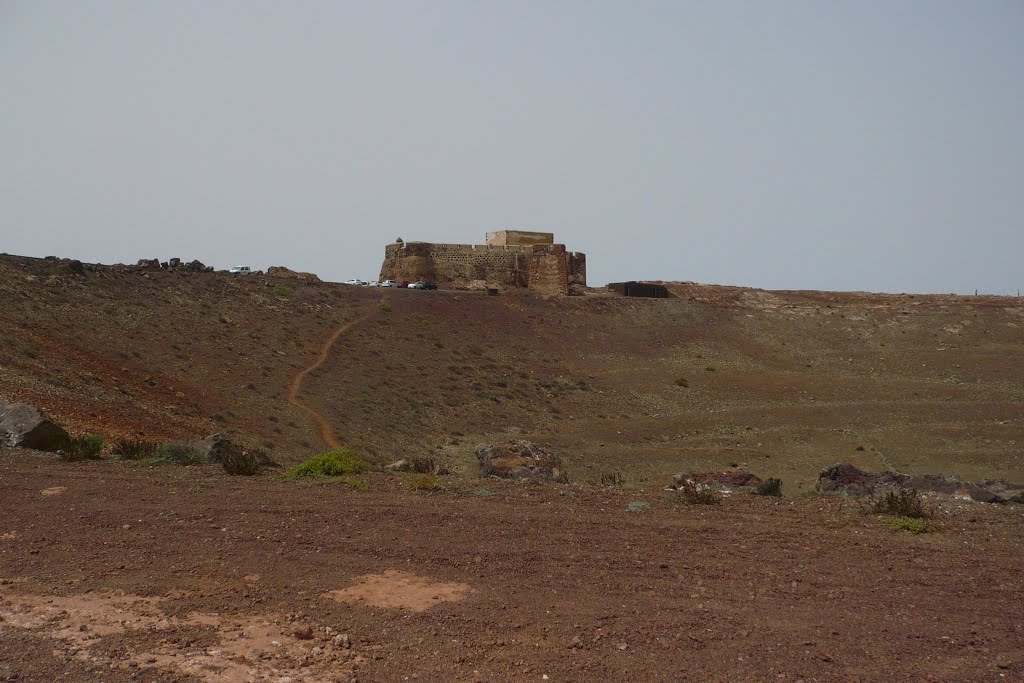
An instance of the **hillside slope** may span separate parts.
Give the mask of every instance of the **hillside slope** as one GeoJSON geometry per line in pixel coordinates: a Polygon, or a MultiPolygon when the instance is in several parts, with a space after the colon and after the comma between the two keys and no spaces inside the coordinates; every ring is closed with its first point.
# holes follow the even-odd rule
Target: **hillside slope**
{"type": "Polygon", "coordinates": [[[476,444],[506,438],[528,438],[548,443],[564,456],[574,480],[596,480],[605,472],[621,472],[629,483],[659,483],[678,471],[743,465],[762,475],[782,476],[788,494],[808,485],[821,467],[844,460],[866,467],[1024,480],[1024,305],[1014,298],[779,292],[673,283],[674,300],[640,300],[601,296],[549,299],[521,293],[492,297],[471,293],[377,290],[334,284],[87,265],[77,273],[65,261],[1,256],[0,269],[0,395],[40,405],[76,432],[178,439],[221,431],[266,448],[282,462],[293,462],[325,448],[320,431],[306,412],[286,400],[290,381],[314,362],[333,332],[354,322],[330,347],[324,363],[305,377],[297,397],[327,420],[337,437],[383,460],[431,453],[458,471],[471,472],[476,444]]]}

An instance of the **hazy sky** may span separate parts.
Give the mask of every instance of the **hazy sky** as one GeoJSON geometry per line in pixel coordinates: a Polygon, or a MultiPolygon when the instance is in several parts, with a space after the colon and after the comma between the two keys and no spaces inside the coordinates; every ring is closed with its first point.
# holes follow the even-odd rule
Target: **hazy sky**
{"type": "Polygon", "coordinates": [[[178,256],[217,265],[286,265],[334,280],[376,277],[386,243],[395,239],[480,243],[486,231],[514,227],[555,232],[558,240],[588,255],[590,285],[631,278],[686,280],[780,288],[1012,293],[1024,288],[1024,2],[1017,0],[655,2],[583,0],[302,2],[0,1],[0,252],[111,262],[178,256]]]}

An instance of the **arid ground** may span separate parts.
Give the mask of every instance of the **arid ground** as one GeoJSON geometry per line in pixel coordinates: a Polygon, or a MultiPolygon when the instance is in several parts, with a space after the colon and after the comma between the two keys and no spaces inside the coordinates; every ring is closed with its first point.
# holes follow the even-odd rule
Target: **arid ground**
{"type": "Polygon", "coordinates": [[[832,463],[979,479],[1024,480],[1024,303],[1012,298],[767,291],[672,283],[673,300],[636,300],[600,295],[555,299],[525,295],[364,289],[332,284],[86,266],[79,274],[62,261],[0,256],[0,396],[39,406],[73,433],[155,440],[197,438],[219,431],[290,466],[324,450],[333,438],[381,464],[409,456],[431,456],[451,469],[436,491],[410,491],[410,475],[372,473],[341,481],[294,482],[271,472],[232,478],[217,466],[161,466],[113,460],[73,463],[27,450],[0,450],[0,680],[49,681],[755,680],[976,681],[1024,679],[1024,516],[1020,507],[931,498],[930,533],[900,532],[850,499],[812,493],[817,472],[832,463]],[[513,438],[541,442],[562,457],[572,483],[533,486],[476,477],[474,447],[513,438]],[[784,499],[730,495],[718,505],[691,505],[663,487],[680,471],[744,469],[783,480],[784,499]],[[625,482],[613,489],[599,484],[610,473],[625,482]]]}

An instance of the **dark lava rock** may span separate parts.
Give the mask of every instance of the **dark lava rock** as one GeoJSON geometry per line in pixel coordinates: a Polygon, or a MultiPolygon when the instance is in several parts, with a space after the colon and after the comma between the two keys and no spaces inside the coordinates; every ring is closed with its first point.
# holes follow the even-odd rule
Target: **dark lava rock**
{"type": "Polygon", "coordinates": [[[476,450],[481,477],[495,477],[527,481],[568,483],[568,477],[562,465],[560,458],[539,445],[526,441],[509,441],[502,444],[490,446],[479,446],[476,450]]]}
{"type": "Polygon", "coordinates": [[[60,450],[67,450],[70,446],[70,438],[67,432],[38,409],[26,404],[10,402],[0,399],[0,442],[4,445],[53,452],[60,450]]]}
{"type": "Polygon", "coordinates": [[[956,477],[948,477],[935,474],[909,475],[888,471],[876,473],[866,472],[850,464],[841,464],[827,468],[820,473],[816,490],[823,492],[837,492],[860,496],[873,495],[877,492],[895,488],[908,489],[945,495],[967,497],[980,502],[999,503],[1024,503],[1024,484],[1016,484],[1001,480],[988,480],[978,483],[963,481],[956,477]]]}

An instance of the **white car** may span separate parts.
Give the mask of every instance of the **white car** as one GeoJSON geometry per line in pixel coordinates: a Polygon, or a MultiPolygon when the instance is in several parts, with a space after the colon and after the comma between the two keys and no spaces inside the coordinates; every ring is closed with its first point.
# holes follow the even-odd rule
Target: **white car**
{"type": "Polygon", "coordinates": [[[371,287],[379,287],[380,283],[377,281],[372,281],[366,284],[366,286],[371,287]]]}
{"type": "Polygon", "coordinates": [[[381,281],[379,284],[380,287],[391,287],[393,288],[398,286],[396,282],[391,280],[384,280],[386,281],[381,281]]]}
{"type": "Polygon", "coordinates": [[[229,271],[230,274],[241,275],[248,275],[252,272],[250,266],[234,266],[229,271]]]}
{"type": "Polygon", "coordinates": [[[367,286],[367,283],[358,279],[351,279],[343,283],[348,285],[363,286],[367,286]]]}

